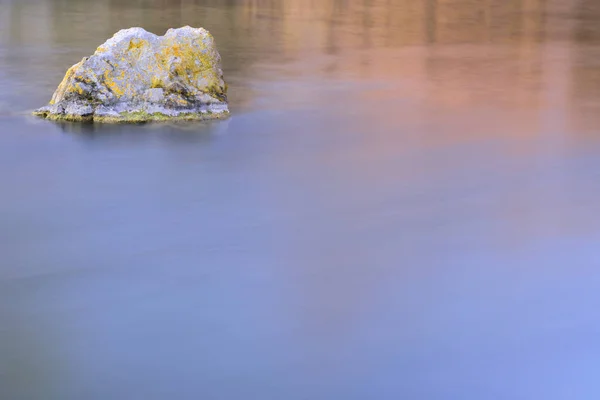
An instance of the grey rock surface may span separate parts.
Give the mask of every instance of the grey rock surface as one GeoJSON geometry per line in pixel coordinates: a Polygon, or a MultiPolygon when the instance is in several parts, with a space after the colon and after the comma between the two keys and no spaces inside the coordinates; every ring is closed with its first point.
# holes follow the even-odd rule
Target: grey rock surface
{"type": "Polygon", "coordinates": [[[228,115],[227,88],[221,67],[221,59],[212,36],[206,29],[186,27],[168,30],[164,36],[158,36],[140,28],[132,28],[120,31],[99,47],[93,55],[84,59],[70,68],[47,106],[35,111],[36,115],[57,120],[107,122],[136,122],[177,119],[195,120],[199,119],[220,118],[228,115]]]}

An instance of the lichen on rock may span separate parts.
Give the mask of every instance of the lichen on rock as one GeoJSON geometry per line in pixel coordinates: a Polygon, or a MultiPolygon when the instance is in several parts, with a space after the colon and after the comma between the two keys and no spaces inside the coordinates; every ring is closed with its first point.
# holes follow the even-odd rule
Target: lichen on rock
{"type": "Polygon", "coordinates": [[[208,31],[202,28],[186,27],[168,30],[164,36],[158,36],[138,27],[122,30],[99,47],[93,55],[84,59],[70,68],[47,106],[34,111],[35,115],[55,120],[104,122],[140,122],[178,119],[197,120],[220,118],[228,116],[227,88],[221,67],[221,59],[212,36],[208,31]]]}

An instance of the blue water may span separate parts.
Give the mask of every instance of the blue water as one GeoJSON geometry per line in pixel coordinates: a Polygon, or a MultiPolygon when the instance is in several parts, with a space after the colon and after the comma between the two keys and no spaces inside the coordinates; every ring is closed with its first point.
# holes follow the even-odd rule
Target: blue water
{"type": "Polygon", "coordinates": [[[597,399],[600,395],[600,321],[596,307],[600,291],[600,126],[597,70],[600,66],[600,8],[590,2],[498,1],[322,1],[240,2],[194,1],[148,2],[0,1],[0,211],[0,400],[156,399],[508,399],[597,399]],[[57,124],[29,117],[27,111],[46,103],[65,70],[121,27],[141,25],[157,33],[187,23],[211,29],[222,53],[233,113],[230,120],[196,124],[120,126],[57,124]]]}

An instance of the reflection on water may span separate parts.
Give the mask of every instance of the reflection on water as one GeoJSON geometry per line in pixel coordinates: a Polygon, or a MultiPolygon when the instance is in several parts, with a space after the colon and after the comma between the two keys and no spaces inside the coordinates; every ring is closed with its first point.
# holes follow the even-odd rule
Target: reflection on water
{"type": "MultiPolygon", "coordinates": [[[[363,80],[384,85],[390,93],[368,93],[384,102],[400,93],[409,98],[463,107],[494,102],[520,109],[526,107],[538,110],[550,106],[577,116],[572,123],[591,130],[596,122],[595,113],[595,76],[600,29],[597,25],[600,9],[593,1],[524,0],[330,1],[229,1],[133,1],[3,0],[0,24],[0,57],[2,61],[0,109],[26,110],[45,103],[67,67],[92,51],[105,39],[121,28],[139,25],[160,34],[170,27],[187,24],[208,27],[217,37],[227,74],[232,86],[233,105],[241,111],[258,105],[267,107],[296,100],[268,94],[261,98],[274,75],[296,82],[302,78],[331,80],[363,80]],[[15,99],[14,92],[25,94],[15,99]]],[[[296,101],[314,102],[312,90],[296,101]]]]}
{"type": "Polygon", "coordinates": [[[594,0],[134,0],[0,0],[0,399],[247,399],[589,399],[598,397],[598,322],[594,307],[599,290],[600,188],[599,184],[600,6],[594,0]],[[141,26],[156,33],[187,24],[207,27],[216,37],[230,89],[232,119],[195,124],[112,126],[51,123],[27,117],[27,111],[46,103],[66,70],[122,27],[141,26]]]}

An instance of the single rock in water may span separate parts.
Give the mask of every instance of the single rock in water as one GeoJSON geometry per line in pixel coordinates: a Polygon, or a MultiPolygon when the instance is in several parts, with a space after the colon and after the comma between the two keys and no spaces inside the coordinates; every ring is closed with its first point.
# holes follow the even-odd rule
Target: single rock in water
{"type": "Polygon", "coordinates": [[[141,122],[159,120],[201,120],[228,116],[227,95],[227,86],[223,79],[221,59],[212,36],[208,31],[202,28],[197,29],[187,26],[182,28],[168,30],[164,36],[158,36],[138,27],[121,30],[97,49],[95,53],[70,68],[47,106],[37,110],[33,114],[55,120],[107,122],[141,122]]]}

